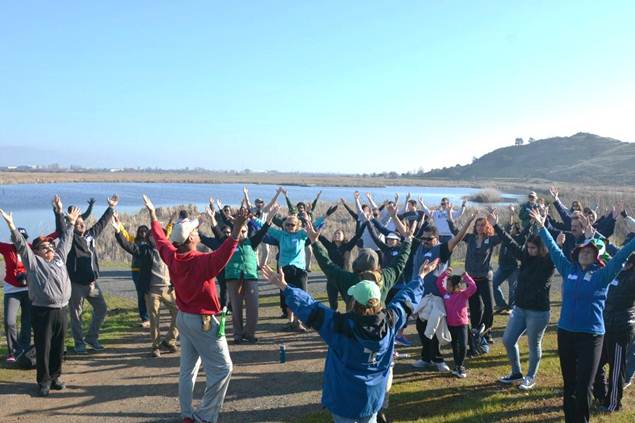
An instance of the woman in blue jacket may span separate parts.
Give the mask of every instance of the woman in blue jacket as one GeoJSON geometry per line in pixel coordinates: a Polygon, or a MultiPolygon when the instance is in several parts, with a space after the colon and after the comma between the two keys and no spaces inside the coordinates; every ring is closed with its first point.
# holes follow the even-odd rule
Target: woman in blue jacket
{"type": "Polygon", "coordinates": [[[267,267],[263,267],[263,273],[271,282],[284,292],[287,305],[308,326],[318,331],[320,335],[329,347],[326,358],[323,382],[322,405],[332,413],[335,423],[373,423],[377,421],[377,415],[383,404],[392,361],[394,346],[394,339],[400,328],[405,325],[408,316],[412,311],[410,304],[417,304],[423,295],[423,277],[436,268],[436,261],[431,263],[427,261],[421,266],[419,277],[404,287],[386,308],[381,308],[381,291],[374,281],[361,281],[349,288],[348,292],[353,298],[352,312],[339,313],[314,300],[306,291],[286,285],[283,271],[276,273],[267,267]]]}
{"type": "Polygon", "coordinates": [[[544,226],[545,218],[537,211],[531,211],[530,215],[540,229],[540,236],[548,248],[553,262],[563,278],[561,315],[558,324],[558,350],[564,386],[563,403],[566,423],[585,423],[589,421],[589,407],[592,397],[592,386],[600,361],[605,330],[603,315],[609,285],[621,270],[624,263],[635,249],[635,240],[628,243],[605,265],[600,258],[600,240],[590,239],[572,251],[572,262],[567,258],[544,226]]]}

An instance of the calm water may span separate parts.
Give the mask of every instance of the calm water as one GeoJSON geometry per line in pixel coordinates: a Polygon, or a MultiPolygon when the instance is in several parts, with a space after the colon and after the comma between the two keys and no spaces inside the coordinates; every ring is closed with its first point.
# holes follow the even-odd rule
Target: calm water
{"type": "MultiPolygon", "coordinates": [[[[122,212],[135,213],[143,208],[142,194],[148,194],[156,206],[172,206],[180,204],[196,204],[201,211],[206,205],[210,194],[227,204],[238,205],[242,198],[242,184],[233,184],[105,183],[65,183],[63,184],[34,184],[4,185],[0,187],[0,208],[14,212],[15,225],[26,227],[32,237],[38,234],[51,232],[54,228],[51,200],[55,194],[60,194],[65,207],[72,204],[77,205],[84,210],[90,197],[94,197],[97,201],[94,210],[94,216],[99,216],[104,212],[106,205],[106,198],[114,193],[118,194],[120,198],[118,209],[122,212]]],[[[396,192],[400,194],[400,202],[404,201],[406,194],[410,191],[415,199],[422,195],[427,206],[436,206],[442,197],[447,196],[454,204],[459,205],[463,196],[475,193],[478,189],[454,187],[432,187],[393,186],[385,188],[357,187],[365,199],[364,192],[371,192],[378,203],[386,199],[393,199],[396,192]]],[[[354,205],[353,194],[355,188],[347,187],[292,186],[287,188],[289,197],[293,202],[313,200],[318,191],[322,190],[321,201],[334,202],[343,197],[349,204],[354,205]]],[[[258,196],[268,202],[275,192],[277,185],[247,185],[252,203],[258,196]]],[[[6,225],[1,221],[0,228],[0,240],[8,240],[8,231],[6,225]]],[[[517,198],[518,196],[505,193],[505,197],[517,198]]],[[[284,196],[281,195],[279,202],[284,205],[284,196]]]]}

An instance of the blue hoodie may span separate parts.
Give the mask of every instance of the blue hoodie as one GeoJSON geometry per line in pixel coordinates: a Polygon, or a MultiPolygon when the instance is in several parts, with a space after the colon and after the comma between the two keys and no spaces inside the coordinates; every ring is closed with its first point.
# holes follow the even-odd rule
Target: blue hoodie
{"type": "Polygon", "coordinates": [[[419,277],[405,286],[379,314],[371,316],[362,316],[351,312],[344,314],[336,312],[316,301],[304,291],[288,286],[284,292],[287,305],[308,326],[316,329],[329,347],[326,358],[323,379],[322,405],[334,414],[351,419],[371,416],[381,409],[384,399],[394,348],[394,339],[397,333],[405,324],[414,304],[418,304],[423,294],[423,282],[419,277]]]}
{"type": "Polygon", "coordinates": [[[569,260],[558,246],[547,229],[543,228],[540,231],[540,236],[549,250],[551,258],[556,267],[563,278],[562,299],[562,308],[558,328],[568,331],[586,333],[602,336],[605,332],[603,313],[609,285],[622,269],[623,264],[635,249],[635,239],[627,244],[602,268],[597,264],[593,264],[584,271],[578,262],[573,263],[569,260]]]}

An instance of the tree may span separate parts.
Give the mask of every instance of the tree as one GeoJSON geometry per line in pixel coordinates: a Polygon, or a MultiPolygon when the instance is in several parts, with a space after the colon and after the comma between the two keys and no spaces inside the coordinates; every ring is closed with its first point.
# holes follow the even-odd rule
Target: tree
{"type": "Polygon", "coordinates": [[[524,144],[524,142],[523,138],[519,138],[521,137],[515,139],[515,146],[520,146],[524,144]]]}

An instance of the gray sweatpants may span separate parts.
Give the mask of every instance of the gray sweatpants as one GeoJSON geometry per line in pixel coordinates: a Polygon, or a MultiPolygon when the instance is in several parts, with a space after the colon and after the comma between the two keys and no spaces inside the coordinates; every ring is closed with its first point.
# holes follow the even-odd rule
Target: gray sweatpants
{"type": "Polygon", "coordinates": [[[254,337],[258,319],[258,303],[259,299],[258,280],[227,280],[226,282],[232,309],[233,335],[234,339],[240,339],[243,337],[254,337]],[[243,326],[243,301],[246,306],[246,324],[243,326]]]}
{"type": "Polygon", "coordinates": [[[180,360],[179,397],[182,418],[190,417],[196,421],[216,422],[226,394],[230,380],[233,366],[229,353],[226,337],[216,338],[218,324],[215,319],[210,331],[203,331],[201,315],[185,313],[179,310],[176,323],[180,334],[181,355],[180,360]],[[206,385],[202,399],[196,411],[192,409],[192,397],[197,374],[202,361],[206,375],[206,385]]]}
{"type": "Polygon", "coordinates": [[[81,321],[81,314],[83,310],[83,303],[86,298],[93,308],[92,318],[88,332],[85,338],[86,342],[94,342],[98,340],[101,326],[104,322],[107,310],[107,306],[101,290],[95,282],[98,293],[93,296],[89,296],[91,286],[72,283],[71,298],[69,302],[69,308],[71,323],[71,329],[74,340],[76,346],[84,344],[84,339],[81,321]]]}

